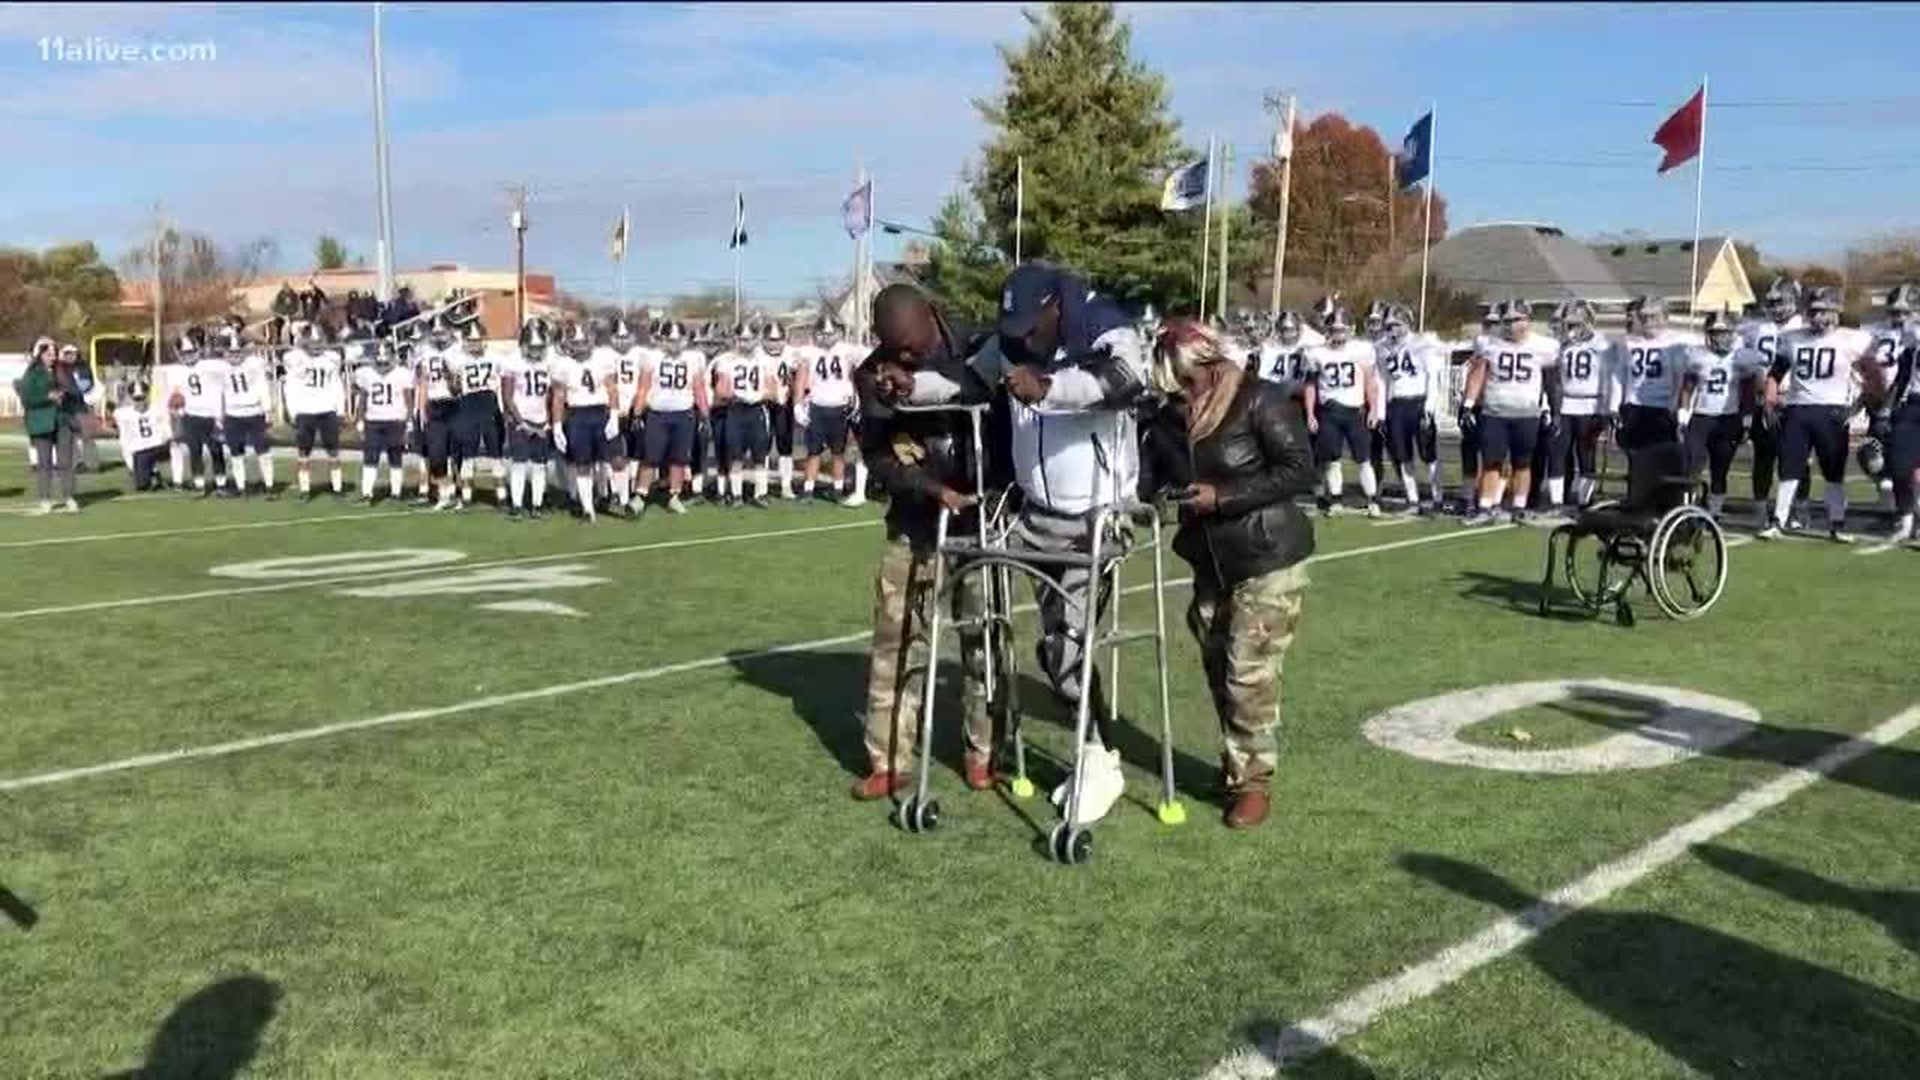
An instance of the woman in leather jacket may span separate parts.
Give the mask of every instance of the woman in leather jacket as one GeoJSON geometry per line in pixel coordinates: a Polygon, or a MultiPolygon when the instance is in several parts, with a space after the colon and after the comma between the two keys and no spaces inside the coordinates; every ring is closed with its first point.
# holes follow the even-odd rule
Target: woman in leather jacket
{"type": "Polygon", "coordinates": [[[1154,344],[1154,383],[1184,406],[1192,482],[1178,493],[1180,524],[1173,550],[1193,566],[1193,597],[1187,620],[1198,641],[1224,739],[1223,774],[1230,801],[1224,818],[1228,827],[1247,828],[1264,822],[1270,807],[1269,787],[1277,762],[1282,660],[1298,626],[1307,578],[1305,561],[1314,549],[1313,526],[1293,500],[1314,490],[1316,479],[1310,440],[1300,402],[1281,387],[1250,375],[1226,354],[1216,333],[1197,321],[1170,322],[1154,344]]]}

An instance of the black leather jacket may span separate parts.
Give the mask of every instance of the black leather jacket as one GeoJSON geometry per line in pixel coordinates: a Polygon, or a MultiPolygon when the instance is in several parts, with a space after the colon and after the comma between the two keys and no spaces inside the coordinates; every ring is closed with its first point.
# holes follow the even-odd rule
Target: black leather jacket
{"type": "Polygon", "coordinates": [[[1314,527],[1293,500],[1314,489],[1316,479],[1311,446],[1301,402],[1276,385],[1257,378],[1246,378],[1219,426],[1190,449],[1194,483],[1214,485],[1219,499],[1215,513],[1201,516],[1183,507],[1173,550],[1193,565],[1196,572],[1227,586],[1294,565],[1314,552],[1314,527]]]}

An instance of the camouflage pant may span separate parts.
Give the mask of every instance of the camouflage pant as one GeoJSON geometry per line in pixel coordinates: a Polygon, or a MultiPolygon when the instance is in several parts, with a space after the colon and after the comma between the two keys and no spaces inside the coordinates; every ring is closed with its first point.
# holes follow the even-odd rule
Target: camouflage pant
{"type": "Polygon", "coordinates": [[[1213,702],[1221,722],[1225,745],[1223,758],[1228,790],[1265,790],[1277,765],[1283,657],[1293,638],[1301,615],[1303,594],[1309,580],[1304,564],[1297,565],[1225,587],[1196,575],[1187,622],[1200,643],[1213,702]]]}
{"type": "MultiPolygon", "coordinates": [[[[864,745],[874,766],[906,772],[914,763],[927,665],[926,632],[932,609],[935,557],[930,553],[916,555],[904,539],[890,543],[875,573],[872,642],[864,745]]],[[[992,730],[986,691],[984,638],[977,630],[960,635],[965,746],[970,753],[987,754],[992,748],[992,730]]],[[[951,617],[976,617],[984,611],[983,578],[970,573],[953,590],[951,617]]]]}

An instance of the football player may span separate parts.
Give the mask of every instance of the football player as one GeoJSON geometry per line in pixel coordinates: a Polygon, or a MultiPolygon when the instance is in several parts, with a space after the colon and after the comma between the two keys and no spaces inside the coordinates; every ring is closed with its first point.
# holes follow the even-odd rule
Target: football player
{"type": "Polygon", "coordinates": [[[371,364],[354,372],[354,401],[351,409],[363,439],[361,482],[361,504],[373,506],[380,459],[386,457],[390,498],[397,500],[404,498],[404,458],[409,418],[415,414],[415,383],[413,370],[401,361],[398,346],[390,339],[378,340],[371,364]]]}
{"type": "Polygon", "coordinates": [[[771,441],[766,402],[776,380],[771,358],[759,349],[755,335],[749,335],[742,326],[736,348],[720,356],[714,409],[726,411],[727,459],[723,462],[728,506],[736,499],[756,508],[767,508],[768,477],[766,463],[771,441]],[[748,463],[753,466],[754,494],[746,494],[744,484],[748,463]]]}
{"type": "Polygon", "coordinates": [[[778,321],[770,321],[763,332],[760,350],[765,359],[764,366],[772,371],[773,380],[767,392],[772,452],[777,455],[778,481],[783,498],[792,499],[794,432],[791,389],[794,377],[794,358],[787,348],[787,333],[778,321]]]}
{"type": "MultiPolygon", "coordinates": [[[[1805,322],[1800,312],[1802,293],[1799,283],[1791,278],[1776,277],[1766,286],[1761,303],[1764,317],[1746,320],[1738,329],[1742,344],[1766,357],[1770,365],[1774,360],[1780,335],[1804,328],[1805,322]]],[[[1756,508],[1755,529],[1765,529],[1773,520],[1771,495],[1778,466],[1779,419],[1757,404],[1748,425],[1753,448],[1751,490],[1756,508]]],[[[1805,526],[1804,496],[1789,510],[1788,527],[1797,531],[1805,526]]]]}
{"type": "Polygon", "coordinates": [[[1822,476],[1830,540],[1850,544],[1854,539],[1845,529],[1847,498],[1844,485],[1848,447],[1847,419],[1856,398],[1855,385],[1861,389],[1857,399],[1871,409],[1881,406],[1888,388],[1869,333],[1840,326],[1841,292],[1835,287],[1816,288],[1808,304],[1808,327],[1780,334],[1765,383],[1765,408],[1780,412],[1779,483],[1772,522],[1757,534],[1760,539],[1779,539],[1795,494],[1808,479],[1807,459],[1818,458],[1822,476]]]}
{"type": "MultiPolygon", "coordinates": [[[[707,499],[709,491],[717,502],[721,497],[719,482],[719,445],[725,438],[725,415],[710,410],[698,416],[692,460],[690,464],[692,495],[697,501],[707,499]]],[[[701,325],[695,336],[695,347],[702,353],[707,397],[711,404],[717,377],[717,368],[714,361],[726,348],[718,321],[710,320],[701,325]]]]}
{"type": "Polygon", "coordinates": [[[1891,396],[1894,407],[1888,451],[1888,468],[1894,483],[1893,491],[1897,517],[1891,541],[1913,543],[1916,533],[1916,488],[1920,488],[1920,327],[1909,324],[1899,353],[1894,392],[1891,396]]]}
{"type": "Polygon", "coordinates": [[[187,489],[189,454],[185,426],[181,421],[188,370],[184,351],[191,343],[185,334],[174,347],[169,349],[155,348],[159,358],[155,370],[152,390],[156,399],[164,405],[168,414],[172,440],[169,445],[169,476],[171,489],[180,493],[187,489]]]}
{"type": "Polygon", "coordinates": [[[121,447],[123,461],[133,479],[133,490],[141,492],[156,490],[161,486],[157,470],[160,453],[173,442],[169,412],[152,398],[146,380],[135,378],[129,386],[126,398],[109,418],[109,424],[121,447]]]}
{"type": "Polygon", "coordinates": [[[328,346],[324,325],[318,322],[305,323],[292,347],[284,355],[285,379],[282,400],[295,432],[297,487],[304,500],[313,500],[309,463],[317,443],[328,460],[331,492],[337,498],[343,494],[343,476],[340,455],[340,415],[344,407],[344,388],[340,354],[328,346]]]}
{"type": "MultiPolygon", "coordinates": [[[[563,356],[551,356],[544,322],[530,318],[521,331],[517,352],[502,372],[507,426],[507,452],[509,460],[507,517],[511,520],[537,520],[542,514],[548,479],[549,445],[556,444],[564,451],[567,439],[551,421],[555,405],[565,399],[566,392],[557,388],[557,380],[567,374],[562,369],[572,366],[563,356]],[[531,501],[527,496],[531,480],[531,501]]],[[[592,503],[590,490],[583,511],[591,516],[592,503]]]]}
{"type": "Polygon", "coordinates": [[[1612,343],[1610,366],[1618,388],[1619,446],[1630,454],[1640,449],[1678,441],[1677,406],[1678,391],[1689,357],[1685,340],[1667,327],[1663,301],[1645,294],[1629,301],[1626,311],[1627,334],[1612,343]]]}
{"type": "Polygon", "coordinates": [[[1756,383],[1770,363],[1760,352],[1740,345],[1734,314],[1730,311],[1710,312],[1703,323],[1707,345],[1689,347],[1679,398],[1679,417],[1684,434],[1689,472],[1696,475],[1704,465],[1709,471],[1708,511],[1718,517],[1724,507],[1729,469],[1745,433],[1745,418],[1757,396],[1756,383]]]}
{"type": "Polygon", "coordinates": [[[186,369],[174,396],[182,412],[181,429],[186,438],[194,489],[201,496],[216,492],[225,497],[226,461],[221,436],[224,396],[231,369],[224,359],[211,355],[203,335],[182,337],[177,348],[186,369]],[[210,490],[202,456],[211,452],[213,482],[210,490]]]}
{"type": "Polygon", "coordinates": [[[1263,379],[1300,390],[1304,390],[1304,370],[1306,350],[1325,342],[1322,335],[1304,325],[1298,315],[1291,311],[1284,311],[1266,327],[1254,357],[1256,374],[1263,379]]]}
{"type": "MultiPolygon", "coordinates": [[[[1894,287],[1883,300],[1883,318],[1865,328],[1872,339],[1876,358],[1882,367],[1883,378],[1888,386],[1892,386],[1898,374],[1899,355],[1914,324],[1914,310],[1920,303],[1920,285],[1901,284],[1894,287]]],[[[1898,403],[1891,398],[1871,415],[1869,436],[1884,447],[1891,444],[1893,407],[1898,403]]],[[[1898,500],[1893,475],[1884,467],[1884,457],[1881,470],[1870,477],[1876,482],[1886,507],[1893,509],[1898,500]]]]}
{"type": "MultiPolygon", "coordinates": [[[[549,366],[553,381],[555,445],[565,455],[571,470],[575,500],[585,521],[596,521],[595,479],[599,467],[610,462],[610,454],[619,431],[617,414],[618,362],[611,350],[597,351],[589,346],[584,332],[577,325],[568,328],[569,344],[549,366]]],[[[622,504],[613,508],[622,516],[629,512],[622,504]]]]}
{"type": "Polygon", "coordinates": [[[668,319],[659,335],[658,358],[642,370],[633,409],[645,422],[645,459],[639,471],[641,492],[649,493],[654,476],[664,470],[667,484],[667,509],[675,515],[686,512],[680,493],[687,481],[700,420],[708,411],[706,356],[688,341],[686,329],[679,321],[668,319]]]}
{"type": "Polygon", "coordinates": [[[426,352],[420,359],[416,375],[417,405],[420,410],[414,422],[422,429],[427,475],[437,497],[434,510],[443,511],[456,507],[456,486],[454,482],[453,467],[460,396],[457,390],[458,374],[470,363],[486,361],[487,345],[484,328],[477,318],[462,327],[459,349],[447,348],[426,352]]]}
{"type": "Polygon", "coordinates": [[[1464,349],[1458,349],[1449,355],[1450,363],[1461,368],[1457,378],[1450,369],[1449,376],[1456,411],[1462,481],[1457,510],[1463,517],[1474,515],[1479,508],[1478,491],[1480,472],[1480,435],[1478,405],[1469,408],[1465,394],[1467,375],[1470,371],[1473,358],[1497,344],[1500,338],[1499,304],[1484,303],[1478,330],[1464,349]]]}
{"type": "Polygon", "coordinates": [[[1566,475],[1573,475],[1572,500],[1575,507],[1591,503],[1597,488],[1599,443],[1613,415],[1618,383],[1609,368],[1614,354],[1610,342],[1594,330],[1595,312],[1585,299],[1567,303],[1561,317],[1562,337],[1559,365],[1562,393],[1562,419],[1551,440],[1548,474],[1548,497],[1556,507],[1564,503],[1566,475]]]}
{"type": "Polygon", "coordinates": [[[1376,358],[1373,343],[1354,337],[1351,317],[1344,309],[1335,309],[1325,318],[1326,343],[1306,350],[1305,412],[1310,431],[1314,434],[1323,476],[1323,489],[1318,503],[1323,514],[1337,514],[1343,489],[1341,455],[1343,447],[1358,465],[1361,488],[1366,499],[1368,516],[1378,516],[1377,480],[1368,456],[1367,433],[1378,423],[1375,374],[1376,358]]]}
{"type": "Polygon", "coordinates": [[[267,414],[272,380],[271,364],[264,350],[248,346],[241,340],[238,328],[230,327],[223,331],[228,359],[228,383],[223,402],[225,438],[229,455],[228,462],[232,489],[243,495],[252,494],[247,477],[246,461],[249,455],[255,458],[262,488],[269,500],[276,498],[267,414]]]}
{"type": "Polygon", "coordinates": [[[855,507],[864,503],[865,464],[857,466],[852,489],[848,490],[847,463],[852,445],[849,439],[850,412],[853,404],[852,373],[862,358],[856,345],[841,339],[841,328],[828,316],[823,316],[815,329],[815,346],[810,352],[810,364],[795,369],[795,423],[805,430],[807,455],[803,468],[803,490],[821,498],[847,492],[840,500],[842,506],[855,507]],[[821,455],[828,455],[832,492],[824,495],[818,484],[821,455]]]}
{"type": "Polygon", "coordinates": [[[608,449],[607,482],[613,501],[622,517],[636,517],[632,498],[635,465],[642,453],[637,421],[631,414],[631,405],[637,390],[640,370],[646,358],[646,351],[640,346],[624,316],[615,316],[607,326],[604,353],[596,350],[599,361],[612,371],[615,390],[613,418],[615,435],[608,449]]]}
{"type": "Polygon", "coordinates": [[[457,472],[460,492],[459,510],[471,507],[475,500],[475,476],[477,461],[487,459],[494,478],[496,503],[504,507],[507,503],[503,449],[503,415],[500,398],[500,372],[497,363],[483,345],[479,350],[468,348],[460,363],[452,371],[459,395],[453,419],[454,456],[460,459],[457,472]]]}
{"type": "Polygon", "coordinates": [[[1504,490],[1512,489],[1512,519],[1525,520],[1532,456],[1541,428],[1543,398],[1550,426],[1560,423],[1561,391],[1558,367],[1560,343],[1531,331],[1530,308],[1524,301],[1508,300],[1494,312],[1503,328],[1499,338],[1483,341],[1469,367],[1463,397],[1463,420],[1477,426],[1480,466],[1477,506],[1463,524],[1480,526],[1497,520],[1504,490]],[[1511,464],[1511,484],[1502,469],[1511,464]]]}
{"type": "Polygon", "coordinates": [[[1408,513],[1417,513],[1421,507],[1420,486],[1414,467],[1416,458],[1426,465],[1433,512],[1438,512],[1440,497],[1440,465],[1438,456],[1436,416],[1445,400],[1446,356],[1437,348],[1412,336],[1413,314],[1402,306],[1395,306],[1386,315],[1384,332],[1376,348],[1376,358],[1386,383],[1385,427],[1391,458],[1402,483],[1408,513]]]}

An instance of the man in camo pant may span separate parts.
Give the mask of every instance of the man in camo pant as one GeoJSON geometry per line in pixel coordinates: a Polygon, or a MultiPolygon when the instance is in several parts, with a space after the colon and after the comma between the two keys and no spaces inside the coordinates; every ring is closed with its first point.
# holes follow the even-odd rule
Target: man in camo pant
{"type": "Polygon", "coordinates": [[[1188,617],[1189,626],[1201,644],[1208,683],[1224,737],[1223,766],[1229,791],[1267,790],[1278,763],[1278,738],[1283,658],[1294,637],[1309,576],[1303,563],[1281,571],[1223,586],[1203,575],[1196,575],[1188,617]]]}
{"type": "MultiPolygon", "coordinates": [[[[888,544],[875,575],[872,637],[864,741],[874,773],[890,774],[896,787],[902,785],[914,766],[928,668],[927,625],[932,612],[935,557],[931,551],[918,551],[903,537],[888,544]]],[[[965,761],[968,785],[980,790],[991,786],[992,727],[984,679],[985,661],[984,639],[978,629],[960,634],[965,761]]],[[[953,591],[947,619],[978,618],[985,610],[981,574],[961,576],[953,591]]]]}

